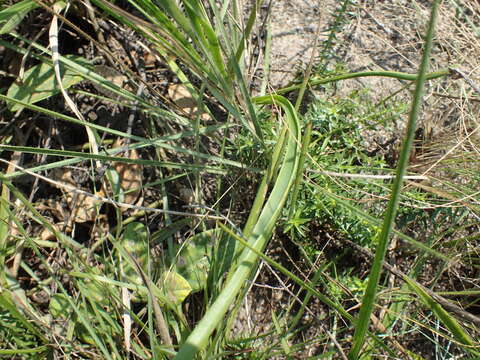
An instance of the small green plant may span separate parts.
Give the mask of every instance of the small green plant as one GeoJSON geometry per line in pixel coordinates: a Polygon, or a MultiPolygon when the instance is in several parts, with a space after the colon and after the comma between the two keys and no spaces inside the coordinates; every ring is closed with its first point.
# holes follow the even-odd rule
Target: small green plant
{"type": "Polygon", "coordinates": [[[390,170],[387,161],[382,154],[375,156],[370,155],[364,143],[364,131],[384,126],[388,132],[405,110],[404,104],[392,102],[388,107],[375,107],[369,97],[367,90],[353,91],[347,98],[331,98],[327,101],[320,97],[312,103],[304,117],[312,123],[312,132],[306,165],[308,180],[301,188],[295,213],[287,222],[285,231],[302,230],[295,240],[304,239],[308,221],[314,221],[332,225],[356,243],[371,247],[378,227],[370,225],[342,207],[337,205],[333,199],[325,198],[319,187],[358,203],[367,202],[370,211],[375,212],[383,209],[382,201],[374,200],[385,196],[389,193],[383,186],[383,181],[361,177],[362,174],[373,175],[377,173],[384,174],[390,170]],[[348,174],[358,175],[358,178],[349,179],[348,174]]]}

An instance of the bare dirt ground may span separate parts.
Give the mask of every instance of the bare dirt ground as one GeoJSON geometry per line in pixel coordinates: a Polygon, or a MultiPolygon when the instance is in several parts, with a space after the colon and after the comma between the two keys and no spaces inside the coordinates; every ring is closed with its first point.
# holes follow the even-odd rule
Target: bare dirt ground
{"type": "MultiPolygon", "coordinates": [[[[348,12],[330,50],[336,55],[329,60],[331,65],[337,62],[345,64],[347,71],[399,71],[409,73],[416,73],[420,62],[424,36],[429,14],[429,2],[390,0],[388,1],[358,1],[347,6],[348,12]]],[[[339,15],[338,10],[343,2],[325,1],[286,0],[273,2],[271,17],[272,47],[270,78],[271,88],[277,88],[286,85],[306,69],[313,56],[314,64],[329,45],[331,29],[335,24],[335,15],[339,15]]],[[[466,21],[462,14],[467,14],[473,19],[478,19],[478,6],[471,2],[464,2],[461,6],[452,1],[443,1],[436,26],[436,39],[432,53],[430,72],[451,67],[460,68],[466,75],[475,77],[480,66],[478,30],[470,20],[466,21]]],[[[467,94],[473,90],[465,80],[456,81],[451,78],[449,80],[427,85],[425,112],[418,122],[426,140],[435,140],[433,135],[456,132],[460,119],[465,116],[464,107],[457,99],[452,98],[453,94],[467,94]]],[[[405,84],[395,79],[382,77],[367,77],[338,83],[337,88],[338,95],[344,95],[355,89],[369,88],[373,98],[379,101],[400,90],[405,84]]],[[[378,133],[370,132],[365,134],[366,142],[371,143],[379,137],[381,143],[388,142],[388,136],[382,128],[378,133]]],[[[405,122],[403,119],[392,127],[401,131],[405,122]]],[[[409,91],[402,91],[399,95],[409,102],[409,91]]]]}
{"type": "MultiPolygon", "coordinates": [[[[337,37],[333,47],[336,57],[331,60],[344,63],[349,71],[388,70],[415,73],[419,66],[424,35],[429,15],[429,3],[424,1],[410,1],[390,0],[388,1],[357,1],[355,5],[350,5],[346,23],[337,37]]],[[[322,51],[328,39],[334,19],[335,10],[339,8],[341,2],[327,0],[323,1],[286,0],[274,2],[272,9],[272,65],[270,81],[273,88],[285,85],[294,78],[299,69],[305,69],[311,58],[313,51],[316,60],[322,51]],[[313,49],[318,27],[321,27],[316,49],[313,49]]],[[[462,2],[461,6],[452,1],[443,1],[436,26],[436,39],[433,50],[430,66],[431,71],[457,66],[470,76],[475,77],[480,67],[478,29],[460,14],[468,14],[473,19],[479,20],[478,5],[473,2],[462,2]]],[[[447,113],[451,115],[452,108],[459,105],[443,96],[449,92],[466,93],[471,92],[471,87],[464,81],[451,81],[436,83],[435,87],[429,86],[426,98],[428,111],[422,117],[422,125],[434,132],[441,130],[447,113]]],[[[388,78],[368,77],[339,83],[339,93],[348,92],[355,88],[369,88],[377,99],[382,99],[400,89],[404,85],[397,80],[388,78]]]]}

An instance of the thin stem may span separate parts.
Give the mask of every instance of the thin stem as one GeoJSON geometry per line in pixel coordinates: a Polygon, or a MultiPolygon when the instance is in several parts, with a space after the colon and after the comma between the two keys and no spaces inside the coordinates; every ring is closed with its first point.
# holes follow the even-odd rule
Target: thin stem
{"type": "Polygon", "coordinates": [[[439,1],[435,0],[433,3],[427,33],[425,47],[419,72],[416,77],[417,81],[408,124],[406,137],[401,152],[397,168],[397,175],[393,184],[392,193],[385,215],[381,233],[380,233],[374,261],[372,266],[366,291],[364,295],[353,339],[353,345],[349,355],[349,359],[358,359],[359,355],[364,343],[374,305],[383,262],[387,247],[389,236],[392,230],[401,193],[403,178],[406,173],[410,152],[413,142],[415,132],[416,122],[422,105],[424,84],[428,77],[427,72],[433,37],[439,1]]]}
{"type": "MultiPolygon", "coordinates": [[[[362,77],[386,77],[395,78],[399,80],[413,81],[417,81],[419,75],[393,71],[368,71],[362,72],[349,73],[335,76],[327,78],[316,79],[312,79],[307,83],[310,87],[338,81],[362,77]]],[[[442,69],[435,72],[432,72],[425,75],[425,80],[431,80],[445,76],[451,73],[451,69],[442,69]]],[[[298,84],[276,90],[276,94],[283,94],[291,92],[297,90],[301,88],[303,84],[298,84]]]]}

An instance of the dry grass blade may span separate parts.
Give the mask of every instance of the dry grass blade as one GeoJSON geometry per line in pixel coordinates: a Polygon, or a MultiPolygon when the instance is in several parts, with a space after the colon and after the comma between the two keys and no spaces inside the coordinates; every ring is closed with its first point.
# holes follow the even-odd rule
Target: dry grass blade
{"type": "MultiPolygon", "coordinates": [[[[58,85],[65,100],[70,108],[82,123],[86,124],[87,122],[75,104],[69,96],[63,87],[60,71],[59,49],[58,42],[58,18],[56,14],[62,10],[65,6],[65,3],[58,2],[53,5],[54,16],[53,16],[49,32],[50,45],[52,52],[52,60],[54,67],[58,85]]],[[[93,131],[89,126],[84,126],[88,136],[90,145],[94,154],[98,154],[98,146],[96,137],[93,131]]],[[[96,164],[97,168],[101,168],[101,163],[97,161],[96,164]]]]}
{"type": "MultiPolygon", "coordinates": [[[[74,193],[88,197],[101,202],[113,205],[120,208],[139,210],[149,212],[176,215],[189,216],[210,219],[217,220],[221,220],[222,217],[206,214],[199,214],[184,212],[152,208],[142,206],[138,206],[122,202],[119,202],[114,200],[90,193],[86,191],[78,189],[72,185],[66,184],[53,180],[41,175],[32,172],[17,165],[13,165],[18,169],[26,174],[30,175],[53,185],[61,189],[65,189],[66,191],[74,193]]],[[[12,164],[6,160],[0,159],[0,161],[8,164],[12,164]]]]}

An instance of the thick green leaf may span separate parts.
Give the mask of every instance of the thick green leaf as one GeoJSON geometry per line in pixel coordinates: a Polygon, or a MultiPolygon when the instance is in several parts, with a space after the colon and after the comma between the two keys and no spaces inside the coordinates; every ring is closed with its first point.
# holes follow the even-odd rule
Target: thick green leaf
{"type": "MultiPolygon", "coordinates": [[[[248,242],[255,251],[245,247],[241,254],[236,268],[232,270],[232,274],[227,281],[221,292],[191,333],[176,355],[174,359],[193,359],[196,353],[206,345],[215,328],[223,319],[226,313],[245,284],[248,277],[256,267],[258,256],[256,251],[261,252],[263,251],[273,231],[296,177],[299,160],[300,151],[298,142],[300,138],[300,127],[298,115],[293,106],[287,99],[277,95],[253,98],[253,102],[260,105],[273,104],[283,108],[285,115],[288,138],[281,166],[271,191],[248,237],[248,242]]],[[[276,164],[278,159],[274,159],[271,163],[276,164]]],[[[257,196],[264,196],[263,192],[257,196]]]]}
{"type": "Polygon", "coordinates": [[[5,9],[0,12],[0,34],[4,34],[8,33],[16,27],[30,11],[38,7],[39,6],[35,1],[31,0],[24,0],[5,9]]]}
{"type": "MultiPolygon", "coordinates": [[[[26,71],[23,79],[19,79],[11,85],[7,93],[7,97],[32,104],[48,98],[61,92],[56,82],[53,65],[46,63],[42,63],[32,67],[26,71]]],[[[66,89],[84,80],[84,78],[71,70],[67,69],[61,64],[62,85],[66,89]]],[[[20,104],[9,102],[9,110],[16,111],[24,107],[20,104]]],[[[70,59],[86,65],[87,61],[80,57],[66,56],[70,59]]]]}

